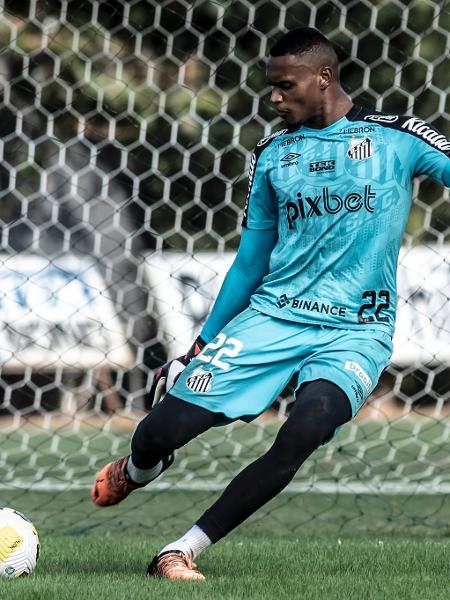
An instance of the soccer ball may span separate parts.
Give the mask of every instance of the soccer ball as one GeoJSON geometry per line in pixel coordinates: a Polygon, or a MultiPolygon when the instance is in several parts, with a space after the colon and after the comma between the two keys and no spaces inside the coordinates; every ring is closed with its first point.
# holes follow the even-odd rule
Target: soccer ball
{"type": "Polygon", "coordinates": [[[12,578],[28,575],[32,572],[36,565],[38,560],[40,547],[38,535],[34,526],[29,519],[19,512],[10,508],[0,507],[0,576],[12,578]]]}

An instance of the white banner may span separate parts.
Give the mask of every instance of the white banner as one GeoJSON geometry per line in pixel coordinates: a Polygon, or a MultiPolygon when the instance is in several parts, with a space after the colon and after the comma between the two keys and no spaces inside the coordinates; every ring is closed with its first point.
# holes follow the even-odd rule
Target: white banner
{"type": "Polygon", "coordinates": [[[107,365],[113,367],[130,367],[133,361],[132,353],[125,338],[123,328],[112,303],[105,283],[91,260],[70,255],[50,261],[42,257],[22,254],[17,256],[0,255],[0,364],[3,371],[23,371],[25,367],[52,369],[60,366],[70,369],[96,368],[107,365]]]}
{"type": "Polygon", "coordinates": [[[160,335],[167,348],[170,359],[185,353],[192,344],[206,318],[215,299],[225,276],[234,258],[234,253],[202,253],[194,257],[188,254],[167,251],[162,253],[158,252],[146,257],[146,267],[150,290],[150,312],[158,321],[160,335]]]}
{"type": "MultiPolygon", "coordinates": [[[[401,249],[398,276],[398,310],[392,362],[400,366],[428,364],[450,364],[450,246],[430,246],[401,249]]],[[[234,253],[199,253],[193,257],[187,254],[167,251],[163,253],[155,253],[146,257],[147,271],[153,304],[149,310],[158,320],[162,339],[166,343],[170,358],[183,354],[190,346],[201,328],[234,257],[234,253]]]]}
{"type": "Polygon", "coordinates": [[[450,245],[439,246],[430,245],[401,249],[398,276],[397,322],[394,338],[394,351],[392,362],[401,366],[425,364],[450,364],[450,245]]]}

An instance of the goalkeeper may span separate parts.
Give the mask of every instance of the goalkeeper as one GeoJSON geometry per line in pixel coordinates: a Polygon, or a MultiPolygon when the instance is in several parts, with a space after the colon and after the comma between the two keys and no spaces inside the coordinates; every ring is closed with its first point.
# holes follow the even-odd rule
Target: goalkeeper
{"type": "Polygon", "coordinates": [[[219,498],[183,537],[164,547],[149,565],[148,574],[174,579],[204,580],[193,561],[209,544],[216,543],[287,486],[307,457],[358,412],[378,381],[391,356],[395,316],[397,259],[412,200],[412,178],[423,173],[450,187],[450,142],[431,126],[416,117],[391,115],[354,105],[339,83],[337,55],[329,41],[315,29],[303,28],[288,32],[271,48],[266,77],[272,89],[271,101],[284,122],[283,128],[258,142],[250,163],[248,195],[239,250],[202,332],[188,353],[158,370],[151,393],[156,399],[167,389],[163,398],[140,423],[132,439],[131,455],[108,464],[97,475],[91,497],[98,506],[115,504],[162,473],[171,463],[173,452],[209,428],[241,419],[249,422],[269,407],[294,375],[297,380],[294,405],[269,451],[238,474],[219,498]]]}

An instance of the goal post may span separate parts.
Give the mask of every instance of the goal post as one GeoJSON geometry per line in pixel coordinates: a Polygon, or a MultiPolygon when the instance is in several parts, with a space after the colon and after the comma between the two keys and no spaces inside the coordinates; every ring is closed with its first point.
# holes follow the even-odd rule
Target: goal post
{"type": "MultiPolygon", "coordinates": [[[[19,3],[6,0],[0,4],[0,234],[0,367],[0,504],[27,503],[25,513],[38,512],[48,530],[56,528],[49,515],[63,514],[62,531],[88,531],[113,526],[91,506],[87,493],[98,467],[128,451],[131,433],[148,408],[146,398],[156,366],[188,348],[204,320],[237,248],[251,152],[258,139],[277,129],[278,119],[269,102],[263,64],[269,46],[282,31],[305,25],[317,27],[333,41],[340,57],[343,86],[356,102],[398,114],[412,113],[450,135],[450,3],[436,0],[356,2],[257,0],[83,0],[29,0],[19,3]]],[[[307,461],[279,503],[289,506],[308,494],[317,498],[301,519],[323,527],[334,518],[333,506],[342,504],[341,525],[359,522],[361,530],[390,531],[398,519],[413,531],[448,531],[450,480],[450,293],[449,192],[426,178],[414,182],[414,200],[400,257],[398,318],[393,361],[357,419],[307,461]]],[[[235,473],[269,447],[293,400],[289,386],[271,409],[252,424],[213,429],[180,452],[173,467],[148,490],[176,497],[176,507],[158,516],[145,515],[147,527],[157,522],[166,528],[217,495],[235,473]]],[[[131,508],[125,508],[113,528],[125,528],[131,508]]],[[[129,507],[140,508],[149,498],[141,492],[129,507]]],[[[295,534],[298,524],[287,522],[282,530],[295,534]]],[[[270,504],[259,515],[273,515],[270,504]]]]}

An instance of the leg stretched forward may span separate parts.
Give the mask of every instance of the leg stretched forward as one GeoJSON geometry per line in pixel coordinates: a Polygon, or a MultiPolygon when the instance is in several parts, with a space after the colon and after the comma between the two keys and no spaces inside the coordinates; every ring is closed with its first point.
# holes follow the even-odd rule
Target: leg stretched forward
{"type": "Polygon", "coordinates": [[[91,491],[91,497],[94,503],[100,506],[109,506],[119,503],[137,488],[142,487],[157,477],[172,464],[174,450],[178,449],[214,425],[222,419],[223,415],[189,403],[167,394],[163,400],[151,410],[149,414],[140,422],[132,439],[130,455],[109,463],[97,474],[96,479],[91,491]]]}

